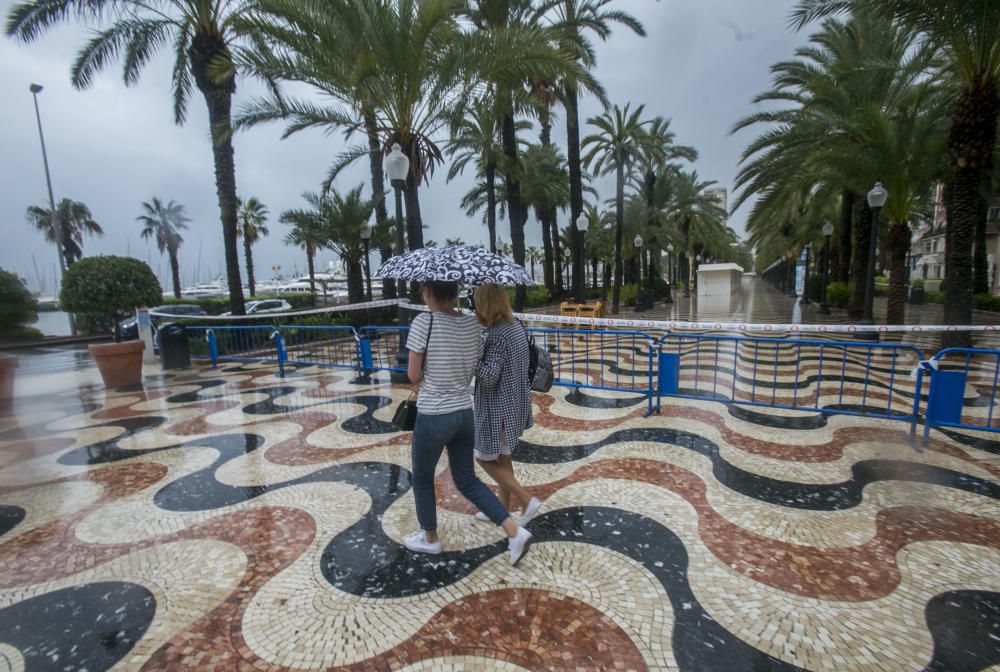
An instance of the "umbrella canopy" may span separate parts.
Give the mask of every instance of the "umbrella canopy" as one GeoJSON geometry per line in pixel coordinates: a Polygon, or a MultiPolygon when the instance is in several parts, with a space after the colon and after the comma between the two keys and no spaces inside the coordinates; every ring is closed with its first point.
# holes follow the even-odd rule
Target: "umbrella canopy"
{"type": "Polygon", "coordinates": [[[453,281],[466,286],[473,286],[485,284],[506,284],[534,285],[522,266],[478,246],[461,245],[455,246],[421,248],[389,259],[383,263],[374,277],[421,281],[453,281]]]}

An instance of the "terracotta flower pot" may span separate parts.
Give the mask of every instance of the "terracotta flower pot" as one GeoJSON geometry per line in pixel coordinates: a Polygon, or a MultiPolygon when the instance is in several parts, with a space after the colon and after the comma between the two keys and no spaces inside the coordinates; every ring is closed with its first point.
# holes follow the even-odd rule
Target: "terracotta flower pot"
{"type": "Polygon", "coordinates": [[[0,355],[0,408],[5,408],[9,406],[13,398],[15,370],[18,366],[18,360],[15,356],[0,355]]]}
{"type": "Polygon", "coordinates": [[[89,352],[94,357],[106,387],[111,388],[139,385],[142,379],[142,355],[145,344],[143,340],[133,340],[119,343],[101,344],[95,344],[88,347],[89,352]]]}

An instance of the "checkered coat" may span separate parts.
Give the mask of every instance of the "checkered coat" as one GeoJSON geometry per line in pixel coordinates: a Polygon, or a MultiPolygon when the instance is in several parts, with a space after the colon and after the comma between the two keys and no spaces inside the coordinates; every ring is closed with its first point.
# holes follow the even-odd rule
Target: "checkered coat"
{"type": "Polygon", "coordinates": [[[499,454],[501,435],[501,426],[505,427],[509,446],[514,449],[522,432],[533,425],[530,385],[528,378],[529,358],[528,341],[524,330],[519,322],[498,325],[487,330],[483,354],[477,365],[474,406],[475,410],[475,449],[484,454],[499,454]]]}

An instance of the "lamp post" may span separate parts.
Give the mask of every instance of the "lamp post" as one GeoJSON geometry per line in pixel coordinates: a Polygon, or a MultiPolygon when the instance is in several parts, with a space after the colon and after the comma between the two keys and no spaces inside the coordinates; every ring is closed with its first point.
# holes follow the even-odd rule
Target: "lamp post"
{"type": "Polygon", "coordinates": [[[808,285],[811,249],[811,243],[807,243],[805,247],[806,258],[805,256],[804,280],[803,293],[801,304],[807,304],[811,303],[808,296],[808,285]]]}
{"type": "Polygon", "coordinates": [[[568,247],[563,248],[564,256],[563,282],[567,285],[566,289],[570,289],[572,285],[570,274],[570,262],[572,254],[572,250],[568,247]]]}
{"type": "Polygon", "coordinates": [[[695,262],[696,262],[694,266],[693,281],[694,286],[697,288],[697,276],[698,268],[702,260],[702,256],[698,253],[695,258],[695,262]]]}
{"type": "Polygon", "coordinates": [[[637,234],[633,241],[639,263],[637,289],[640,294],[643,284],[643,264],[644,260],[643,251],[643,239],[641,235],[637,234]]]}
{"type": "Polygon", "coordinates": [[[878,222],[878,216],[887,199],[888,195],[881,182],[876,182],[873,188],[867,195],[867,201],[872,213],[871,232],[870,230],[867,272],[866,280],[864,312],[862,324],[874,324],[873,309],[875,274],[876,245],[878,222]]]}
{"type": "Polygon", "coordinates": [[[831,237],[834,231],[834,226],[830,221],[826,221],[821,229],[825,240],[824,248],[823,272],[821,294],[821,302],[817,312],[820,314],[829,315],[830,311],[828,302],[827,289],[829,281],[830,251],[830,243],[831,237]]]}
{"type": "MultiPolygon", "coordinates": [[[[405,248],[402,217],[402,193],[409,170],[409,158],[403,153],[399,143],[394,143],[389,154],[384,160],[384,169],[394,190],[395,202],[396,236],[395,255],[403,255],[405,248]]],[[[398,349],[396,355],[396,370],[391,373],[390,378],[392,382],[401,383],[409,382],[407,373],[408,363],[408,354],[405,347],[406,331],[401,330],[398,349]]],[[[408,323],[408,312],[400,305],[398,310],[397,321],[400,328],[408,323]]],[[[397,296],[401,299],[406,297],[406,282],[400,278],[397,285],[397,296]]]]}
{"type": "Polygon", "coordinates": [[[578,232],[578,257],[579,261],[577,289],[576,303],[582,304],[586,302],[586,296],[585,287],[586,283],[585,270],[586,265],[584,253],[584,238],[589,225],[589,219],[585,213],[581,212],[576,221],[576,228],[578,232]]]}
{"type": "Polygon", "coordinates": [[[369,302],[373,300],[372,293],[370,266],[370,248],[371,228],[366,222],[361,226],[360,235],[364,248],[364,264],[366,279],[366,295],[369,302]]]}
{"type": "Polygon", "coordinates": [[[668,291],[664,303],[669,304],[673,303],[672,295],[674,289],[673,266],[673,252],[674,248],[671,242],[667,244],[667,267],[668,291]]]}

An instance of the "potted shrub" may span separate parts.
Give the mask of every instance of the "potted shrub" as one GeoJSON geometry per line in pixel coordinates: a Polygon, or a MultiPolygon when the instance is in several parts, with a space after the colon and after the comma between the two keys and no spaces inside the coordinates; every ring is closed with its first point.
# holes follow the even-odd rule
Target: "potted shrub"
{"type": "Polygon", "coordinates": [[[113,331],[115,342],[110,344],[97,344],[89,346],[90,353],[95,359],[105,385],[111,388],[141,383],[143,340],[121,341],[118,323],[133,314],[137,307],[156,305],[162,299],[162,289],[157,279],[147,264],[134,258],[111,256],[97,256],[81,259],[68,268],[63,279],[60,302],[65,310],[85,316],[88,323],[94,325],[107,325],[113,331]]]}

